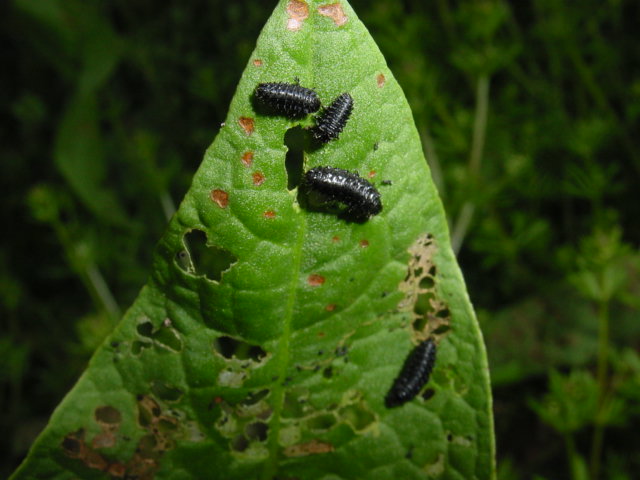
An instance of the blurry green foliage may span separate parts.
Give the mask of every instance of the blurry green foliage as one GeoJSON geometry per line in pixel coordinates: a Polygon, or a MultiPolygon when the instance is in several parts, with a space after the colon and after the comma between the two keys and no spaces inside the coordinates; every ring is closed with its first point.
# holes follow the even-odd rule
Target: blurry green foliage
{"type": "MultiPolygon", "coordinates": [[[[635,0],[532,0],[527,2],[499,0],[352,0],[351,4],[372,33],[409,99],[431,168],[460,244],[459,257],[472,299],[481,314],[494,380],[499,453],[515,478],[536,472],[540,478],[565,478],[565,445],[528,407],[530,399],[543,404],[549,369],[595,375],[598,351],[599,304],[605,299],[610,329],[608,390],[626,399],[638,399],[637,354],[640,345],[638,251],[640,240],[640,204],[637,192],[640,169],[640,79],[636,65],[640,62],[636,30],[640,6],[635,0]],[[617,387],[621,371],[628,380],[617,387]]],[[[2,222],[10,227],[0,251],[0,318],[4,347],[10,344],[11,379],[3,377],[0,404],[4,451],[13,452],[0,474],[12,470],[40,424],[83,368],[93,333],[101,339],[102,329],[75,327],[91,318],[110,318],[107,293],[94,281],[101,277],[117,305],[129,305],[148,272],[151,246],[160,236],[175,201],[183,196],[203,152],[227,110],[230,97],[255,39],[273,4],[198,0],[186,3],[112,0],[108,2],[14,0],[0,6],[0,47],[6,67],[0,89],[2,222]],[[78,151],[94,151],[89,163],[81,164],[78,151]],[[92,107],[70,118],[77,101],[92,107]],[[90,135],[72,145],[84,126],[90,135]]],[[[640,413],[630,400],[626,424],[607,428],[602,470],[609,478],[629,478],[640,469],[637,434],[640,413]]],[[[589,431],[575,436],[576,450],[589,452],[589,431]]]]}

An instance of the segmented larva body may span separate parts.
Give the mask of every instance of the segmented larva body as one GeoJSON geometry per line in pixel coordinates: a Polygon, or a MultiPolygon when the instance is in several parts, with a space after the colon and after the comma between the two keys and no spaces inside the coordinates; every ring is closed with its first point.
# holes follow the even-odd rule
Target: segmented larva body
{"type": "Polygon", "coordinates": [[[400,406],[414,398],[428,381],[436,359],[436,345],[432,339],[427,339],[414,348],[407,358],[398,377],[395,380],[385,399],[385,406],[390,407],[400,406]]]}
{"type": "Polygon", "coordinates": [[[353,98],[347,93],[343,93],[334,100],[328,107],[324,109],[322,113],[316,116],[316,126],[311,129],[311,133],[316,140],[322,143],[326,143],[334,139],[337,139],[344,128],[351,113],[353,108],[353,98]]]}
{"type": "Polygon", "coordinates": [[[304,176],[303,186],[312,191],[317,192],[331,201],[337,201],[346,205],[349,213],[357,219],[366,219],[381,212],[382,206],[379,192],[370,182],[354,173],[343,169],[326,166],[311,168],[304,176]]]}
{"type": "Polygon", "coordinates": [[[298,118],[317,111],[320,107],[320,99],[314,90],[303,87],[297,84],[279,83],[260,83],[256,88],[254,93],[257,98],[275,112],[290,118],[298,118]]]}

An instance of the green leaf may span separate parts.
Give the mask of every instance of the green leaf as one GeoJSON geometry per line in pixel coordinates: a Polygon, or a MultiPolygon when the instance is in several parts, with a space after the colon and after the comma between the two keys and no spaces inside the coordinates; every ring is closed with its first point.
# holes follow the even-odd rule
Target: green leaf
{"type": "Polygon", "coordinates": [[[451,248],[443,209],[429,174],[408,104],[373,40],[345,1],[329,5],[318,1],[282,0],[265,27],[239,85],[228,116],[194,178],[192,186],[157,247],[151,278],[114,332],[96,352],[84,374],[53,415],[14,478],[169,478],[270,479],[274,478],[373,479],[486,479],[494,477],[494,449],[488,369],[482,338],[451,248]],[[317,149],[298,126],[313,124],[310,117],[299,122],[257,112],[251,97],[258,82],[277,81],[292,82],[297,77],[302,85],[315,87],[325,106],[342,92],[349,92],[356,102],[353,113],[339,139],[317,149]],[[311,206],[297,190],[298,170],[326,164],[357,171],[377,184],[385,209],[362,224],[346,221],[330,205],[311,206]],[[438,343],[438,359],[426,391],[401,407],[387,408],[383,399],[413,346],[430,336],[438,343]],[[303,138],[304,152],[294,147],[296,135],[303,138]]]}

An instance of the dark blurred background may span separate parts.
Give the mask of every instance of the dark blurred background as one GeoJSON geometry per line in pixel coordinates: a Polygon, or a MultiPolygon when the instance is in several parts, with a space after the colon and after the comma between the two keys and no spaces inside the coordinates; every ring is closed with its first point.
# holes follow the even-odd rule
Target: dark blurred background
{"type": "MultiPolygon", "coordinates": [[[[637,32],[640,4],[635,0],[350,0],[353,7],[370,30],[408,98],[450,222],[452,239],[485,335],[492,371],[500,479],[638,478],[640,452],[640,314],[640,194],[640,43],[637,32]]],[[[57,404],[84,369],[91,354],[146,282],[154,246],[227,112],[237,82],[275,1],[10,0],[0,3],[0,49],[3,66],[0,87],[0,182],[2,191],[0,269],[0,437],[2,479],[14,469],[57,404]]]]}

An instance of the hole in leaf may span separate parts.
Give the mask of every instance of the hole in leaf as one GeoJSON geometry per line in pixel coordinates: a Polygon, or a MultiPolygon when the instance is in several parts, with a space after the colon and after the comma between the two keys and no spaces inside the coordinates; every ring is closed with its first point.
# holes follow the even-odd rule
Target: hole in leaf
{"type": "Polygon", "coordinates": [[[435,283],[433,278],[429,276],[426,276],[421,279],[419,283],[419,287],[423,289],[430,289],[434,287],[435,283]]]}
{"type": "Polygon", "coordinates": [[[85,432],[83,428],[78,431],[71,433],[64,437],[63,441],[61,443],[63,449],[67,455],[73,458],[79,457],[83,449],[84,443],[84,438],[85,432]]]}
{"type": "Polygon", "coordinates": [[[440,318],[445,318],[449,317],[450,313],[448,309],[447,308],[443,308],[445,309],[439,310],[436,314],[436,316],[440,318]]]}
{"type": "Polygon", "coordinates": [[[249,442],[247,438],[243,435],[237,435],[233,440],[231,444],[231,448],[236,451],[241,452],[245,451],[248,447],[249,446],[249,442]]]}
{"type": "Polygon", "coordinates": [[[152,337],[154,341],[171,350],[179,352],[183,349],[183,344],[175,329],[168,327],[163,326],[154,333],[152,337]]]}
{"type": "Polygon", "coordinates": [[[242,341],[226,336],[222,336],[213,341],[214,350],[224,357],[229,359],[233,357],[240,360],[250,360],[258,362],[262,360],[266,356],[266,352],[260,347],[256,345],[252,345],[246,342],[242,341]]]}
{"type": "Polygon", "coordinates": [[[153,324],[149,321],[145,321],[141,323],[136,327],[136,328],[139,335],[150,338],[152,337],[153,329],[153,324]]]}
{"type": "Polygon", "coordinates": [[[253,422],[255,423],[248,424],[245,428],[245,433],[248,439],[256,441],[264,441],[267,439],[268,425],[262,422],[253,422]]]}
{"type": "Polygon", "coordinates": [[[163,382],[159,381],[154,381],[151,385],[151,390],[154,395],[159,398],[166,401],[176,401],[180,399],[183,393],[180,389],[171,386],[163,382]]]}
{"type": "Polygon", "coordinates": [[[414,312],[418,315],[426,316],[427,314],[435,312],[431,302],[434,297],[432,293],[425,293],[418,295],[418,296],[414,306],[414,312]]]}
{"type": "Polygon", "coordinates": [[[350,405],[339,409],[339,415],[341,416],[345,423],[349,424],[356,431],[361,431],[365,429],[375,421],[375,417],[369,410],[365,409],[363,405],[350,405]]]}
{"type": "Polygon", "coordinates": [[[424,400],[428,400],[434,396],[435,394],[435,390],[431,388],[427,388],[422,395],[422,396],[424,400]]]}
{"type": "Polygon", "coordinates": [[[323,377],[327,379],[328,379],[332,378],[333,374],[333,367],[329,366],[330,367],[326,367],[323,371],[323,377]]]}
{"type": "Polygon", "coordinates": [[[148,342],[136,341],[134,341],[131,348],[132,354],[137,356],[138,355],[145,349],[150,347],[152,344],[148,342]]]}
{"type": "Polygon", "coordinates": [[[137,452],[141,457],[146,458],[156,458],[160,455],[156,450],[157,445],[157,441],[154,435],[149,434],[142,437],[138,444],[137,452]]]}
{"type": "Polygon", "coordinates": [[[120,412],[115,408],[111,406],[102,406],[95,409],[95,417],[97,422],[110,425],[120,424],[122,418],[120,412]]]}
{"type": "MultiPolygon", "coordinates": [[[[207,245],[207,236],[205,232],[201,230],[195,229],[186,233],[183,238],[183,242],[187,249],[189,260],[187,268],[183,268],[185,260],[176,261],[179,267],[188,273],[199,275],[204,275],[211,280],[220,281],[224,272],[228,271],[233,264],[237,262],[237,258],[227,250],[214,246],[207,245]]],[[[178,255],[183,254],[180,251],[178,255]]]]}
{"type": "Polygon", "coordinates": [[[303,173],[304,145],[304,140],[305,138],[303,129],[300,126],[289,129],[286,133],[284,138],[284,142],[287,148],[285,164],[288,177],[288,189],[291,190],[298,186],[303,173]]]}
{"type": "Polygon", "coordinates": [[[306,421],[307,427],[311,430],[317,430],[324,431],[329,429],[336,424],[337,421],[335,416],[332,414],[326,413],[311,417],[306,421]]]}
{"type": "Polygon", "coordinates": [[[433,333],[438,334],[438,335],[443,334],[451,330],[451,328],[449,325],[443,324],[434,329],[433,333]]]}
{"type": "Polygon", "coordinates": [[[263,390],[256,392],[252,392],[240,403],[246,406],[248,406],[256,404],[261,400],[265,398],[269,393],[269,389],[263,389],[263,390]]]}

